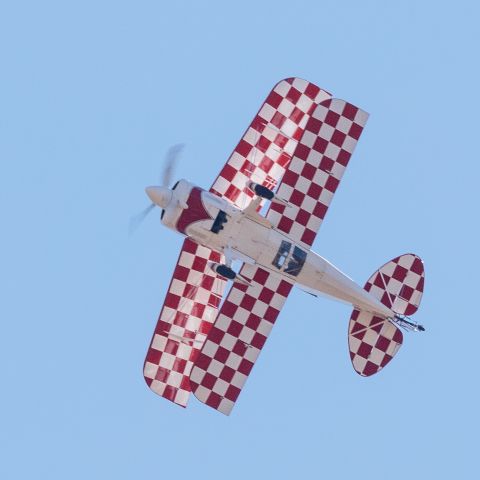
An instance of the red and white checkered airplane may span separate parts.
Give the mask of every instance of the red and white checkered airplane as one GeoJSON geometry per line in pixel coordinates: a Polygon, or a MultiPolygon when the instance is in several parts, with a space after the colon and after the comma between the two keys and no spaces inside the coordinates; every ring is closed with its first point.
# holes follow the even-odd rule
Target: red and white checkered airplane
{"type": "Polygon", "coordinates": [[[210,189],[206,191],[182,179],[171,188],[157,186],[145,190],[154,204],[162,208],[161,223],[186,236],[145,361],[144,376],[149,387],[156,393],[182,406],[186,406],[190,391],[201,401],[225,414],[230,413],[261,350],[294,284],[314,295],[323,294],[351,304],[354,308],[349,325],[349,348],[353,367],[361,376],[370,376],[381,370],[396,354],[404,339],[400,327],[410,330],[423,330],[422,326],[407,318],[417,310],[423,293],[424,279],[423,263],[418,256],[411,254],[399,256],[376,271],[362,288],[325,259],[310,249],[369,115],[355,106],[302,79],[289,78],[279,82],[270,93],[210,189]],[[259,214],[264,201],[270,202],[266,217],[259,214]],[[244,263],[238,273],[230,267],[235,260],[244,263]],[[228,280],[233,281],[222,305],[228,280]]]}

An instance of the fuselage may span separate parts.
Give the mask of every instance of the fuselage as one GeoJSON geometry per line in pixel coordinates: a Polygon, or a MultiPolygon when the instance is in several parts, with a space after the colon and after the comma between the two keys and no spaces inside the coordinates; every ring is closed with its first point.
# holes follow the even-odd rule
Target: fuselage
{"type": "Polygon", "coordinates": [[[296,242],[273,226],[253,209],[240,210],[227,201],[184,180],[179,180],[172,190],[172,195],[160,206],[164,207],[161,220],[165,226],[192,239],[198,243],[223,254],[228,261],[237,260],[257,265],[266,270],[280,276],[313,294],[322,294],[350,304],[357,308],[385,317],[394,317],[393,312],[333,265],[321,256],[296,242]]]}

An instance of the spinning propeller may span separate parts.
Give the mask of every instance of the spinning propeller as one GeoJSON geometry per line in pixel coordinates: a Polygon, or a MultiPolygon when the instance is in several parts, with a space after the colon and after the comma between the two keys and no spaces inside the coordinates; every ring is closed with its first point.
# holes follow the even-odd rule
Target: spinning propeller
{"type": "MultiPolygon", "coordinates": [[[[159,179],[160,186],[154,186],[146,187],[145,191],[152,201],[152,203],[139,213],[131,217],[129,224],[129,232],[130,234],[134,233],[143,221],[156,205],[160,206],[163,208],[167,205],[171,197],[171,191],[169,188],[177,161],[184,147],[184,144],[177,144],[169,148],[164,161],[164,166],[159,179]]],[[[165,211],[162,208],[162,217],[165,211]]]]}

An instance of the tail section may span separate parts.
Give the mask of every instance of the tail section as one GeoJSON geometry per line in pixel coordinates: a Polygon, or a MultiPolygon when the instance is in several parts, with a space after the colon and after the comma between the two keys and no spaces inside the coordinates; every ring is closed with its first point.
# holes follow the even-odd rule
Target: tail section
{"type": "Polygon", "coordinates": [[[424,270],[423,263],[419,257],[413,254],[405,254],[394,259],[384,265],[372,275],[365,285],[365,289],[398,315],[392,319],[383,318],[360,310],[355,309],[352,313],[349,325],[349,343],[350,355],[354,369],[362,376],[370,376],[381,370],[395,356],[403,342],[403,334],[397,325],[414,330],[420,330],[424,328],[405,318],[405,316],[414,314],[418,308],[422,297],[424,285],[424,270]]]}

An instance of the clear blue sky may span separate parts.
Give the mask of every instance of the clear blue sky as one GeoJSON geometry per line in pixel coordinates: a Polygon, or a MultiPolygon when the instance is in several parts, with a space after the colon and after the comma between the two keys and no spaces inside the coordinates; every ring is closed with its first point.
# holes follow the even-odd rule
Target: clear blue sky
{"type": "Polygon", "coordinates": [[[2,221],[0,287],[0,479],[134,479],[152,478],[243,479],[247,478],[472,479],[477,471],[479,417],[478,220],[479,6],[473,1],[255,1],[227,2],[87,1],[2,2],[0,9],[0,205],[2,221]],[[143,360],[182,240],[162,227],[155,212],[133,238],[127,235],[128,218],[148,204],[143,187],[156,183],[165,151],[174,143],[187,143],[177,174],[208,188],[271,87],[287,76],[301,76],[368,111],[372,115],[313,247],[362,284],[379,265],[399,254],[412,251],[423,257],[426,267],[426,292],[416,319],[427,327],[426,334],[408,334],[397,358],[378,376],[364,380],[351,369],[347,345],[348,307],[293,291],[231,417],[225,417],[192,399],[186,411],[150,393],[142,378],[143,360]]]}

